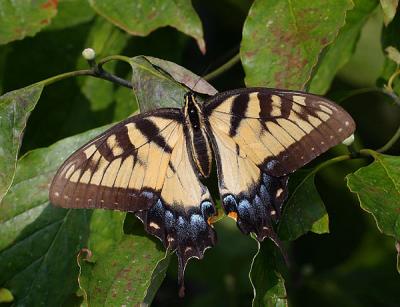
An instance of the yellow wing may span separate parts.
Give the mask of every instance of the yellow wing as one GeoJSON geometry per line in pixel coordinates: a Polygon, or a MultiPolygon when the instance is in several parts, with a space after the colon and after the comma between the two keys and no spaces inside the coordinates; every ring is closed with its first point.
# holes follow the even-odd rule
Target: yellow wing
{"type": "Polygon", "coordinates": [[[179,114],[169,110],[162,112],[135,116],[111,128],[78,150],[69,157],[60,168],[53,180],[50,191],[50,199],[53,204],[63,207],[72,208],[97,208],[116,209],[133,212],[149,208],[154,202],[161,190],[172,151],[181,134],[179,114]]]}
{"type": "Polygon", "coordinates": [[[181,113],[179,109],[160,109],[155,111],[132,117],[110,129],[72,154],[60,168],[53,180],[50,190],[50,201],[55,205],[67,208],[93,208],[116,209],[135,213],[143,222],[147,231],[162,240],[165,246],[177,252],[180,268],[180,279],[183,283],[183,272],[188,259],[194,257],[201,258],[205,250],[215,244],[215,232],[208,223],[208,219],[216,211],[208,190],[199,180],[188,152],[181,113]]]}
{"type": "Polygon", "coordinates": [[[250,88],[231,91],[214,96],[205,107],[205,114],[218,166],[219,186],[222,202],[227,213],[237,219],[238,225],[244,233],[255,232],[260,240],[267,236],[273,237],[271,221],[277,220],[287,193],[287,175],[296,170],[333,146],[342,141],[354,132],[355,124],[351,117],[340,107],[322,97],[305,93],[261,88],[250,88]]]}

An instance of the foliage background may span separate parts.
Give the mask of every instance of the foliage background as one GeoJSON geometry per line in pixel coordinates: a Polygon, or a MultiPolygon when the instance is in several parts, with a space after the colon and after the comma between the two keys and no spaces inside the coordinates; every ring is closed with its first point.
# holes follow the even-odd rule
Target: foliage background
{"type": "MultiPolygon", "coordinates": [[[[99,59],[108,55],[121,54],[131,57],[143,54],[178,63],[201,76],[212,71],[240,52],[242,65],[238,63],[211,81],[219,91],[254,85],[311,90],[339,101],[352,115],[358,124],[355,148],[380,148],[394,135],[400,123],[400,108],[382,89],[399,66],[384,51],[389,46],[400,47],[400,15],[395,15],[397,1],[362,0],[326,2],[255,0],[192,1],[194,11],[186,1],[154,1],[151,6],[143,0],[115,2],[90,0],[20,1],[16,6],[12,0],[4,0],[0,5],[0,93],[4,94],[61,73],[88,67],[80,52],[86,47],[95,48],[99,59]]],[[[76,297],[78,272],[75,256],[79,249],[89,244],[94,256],[93,262],[82,265],[81,285],[88,292],[90,305],[149,302],[155,294],[153,305],[200,306],[206,304],[232,306],[248,306],[253,298],[253,289],[248,277],[252,259],[258,248],[255,241],[241,234],[231,220],[224,219],[215,225],[219,240],[216,247],[208,251],[203,261],[191,261],[186,272],[187,295],[183,301],[177,297],[175,256],[171,258],[166,277],[162,282],[164,264],[157,262],[165,256],[159,244],[145,235],[140,224],[120,213],[76,212],[49,207],[46,197],[48,183],[66,153],[103,130],[86,131],[126,118],[137,109],[137,100],[130,90],[103,80],[85,77],[67,79],[44,88],[43,94],[38,86],[25,93],[31,103],[23,106],[22,92],[0,98],[1,143],[0,162],[0,191],[12,161],[3,152],[11,147],[6,130],[10,122],[13,134],[21,132],[31,109],[19,155],[19,160],[13,184],[0,206],[0,302],[6,302],[12,292],[15,305],[79,305],[85,296],[76,297]],[[84,132],[78,136],[53,145],[56,141],[84,132]],[[120,291],[107,293],[109,286],[120,291]],[[115,280],[109,279],[117,266],[115,280]],[[127,291],[132,297],[119,297],[127,291]],[[104,285],[95,284],[100,277],[104,285]],[[124,286],[114,287],[119,281],[124,286]]],[[[295,212],[283,221],[296,235],[286,235],[288,239],[299,238],[287,245],[293,264],[287,271],[269,242],[263,243],[251,273],[256,291],[255,305],[332,306],[397,306],[400,301],[400,278],[396,268],[396,251],[393,238],[400,239],[400,190],[399,142],[386,153],[395,157],[384,157],[347,180],[352,191],[360,191],[364,209],[376,215],[380,229],[372,215],[361,209],[356,195],[350,192],[345,179],[346,175],[370,164],[375,153],[325,167],[300,187],[291,204],[304,209],[299,215],[306,223],[308,214],[325,205],[329,218],[329,234],[305,233],[309,230],[319,233],[326,232],[327,218],[309,221],[304,229],[296,230],[295,212]],[[393,173],[388,178],[380,174],[380,164],[393,173]],[[288,301],[279,275],[275,271],[284,276],[288,301]],[[380,188],[384,188],[371,196],[369,187],[380,188]],[[390,217],[394,218],[394,227],[388,227],[390,217]]],[[[106,65],[107,70],[127,79],[131,77],[130,67],[123,62],[113,62],[106,65]]],[[[312,164],[311,168],[333,157],[347,154],[346,148],[339,146],[312,164]]],[[[299,172],[292,179],[294,189],[305,173],[299,172]]],[[[394,95],[400,95],[400,82],[394,80],[394,95]]],[[[17,148],[20,141],[18,137],[10,141],[17,148]]]]}

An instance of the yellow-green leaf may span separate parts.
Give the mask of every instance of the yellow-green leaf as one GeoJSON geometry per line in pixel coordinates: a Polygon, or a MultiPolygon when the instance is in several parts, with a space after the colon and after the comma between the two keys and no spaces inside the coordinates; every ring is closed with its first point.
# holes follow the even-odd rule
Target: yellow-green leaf
{"type": "Polygon", "coordinates": [[[14,299],[13,295],[12,294],[8,289],[4,288],[0,288],[0,303],[11,303],[14,299]]]}

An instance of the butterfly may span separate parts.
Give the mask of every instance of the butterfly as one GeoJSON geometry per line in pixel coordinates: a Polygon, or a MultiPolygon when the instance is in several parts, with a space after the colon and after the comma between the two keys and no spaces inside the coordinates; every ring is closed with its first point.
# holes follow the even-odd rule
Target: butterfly
{"type": "Polygon", "coordinates": [[[178,257],[179,281],[182,290],[185,267],[190,258],[202,258],[206,249],[216,245],[216,234],[211,221],[217,210],[209,191],[202,181],[210,176],[214,157],[216,164],[220,199],[226,214],[236,220],[238,228],[245,234],[254,233],[259,242],[268,237],[277,242],[274,225],[278,222],[287,193],[288,175],[353,134],[356,125],[349,114],[339,106],[323,97],[303,92],[265,88],[244,88],[219,93],[200,103],[192,91],[185,94],[183,108],[161,108],[133,116],[115,125],[73,153],[58,170],[52,182],[49,195],[52,204],[66,208],[100,208],[133,212],[143,223],[147,232],[159,238],[166,248],[175,251],[178,257]]]}

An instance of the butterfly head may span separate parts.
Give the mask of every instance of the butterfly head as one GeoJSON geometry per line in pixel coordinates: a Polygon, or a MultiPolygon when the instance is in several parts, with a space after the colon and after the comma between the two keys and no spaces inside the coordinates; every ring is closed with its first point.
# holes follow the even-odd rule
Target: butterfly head
{"type": "Polygon", "coordinates": [[[184,104],[183,111],[185,118],[189,120],[190,122],[194,127],[195,128],[199,128],[200,121],[200,117],[199,116],[202,112],[201,108],[199,104],[196,99],[195,93],[190,91],[191,92],[187,92],[184,96],[185,101],[184,104]]]}
{"type": "Polygon", "coordinates": [[[190,104],[197,104],[195,93],[191,91],[187,92],[184,96],[185,104],[185,106],[188,106],[190,104]]]}

